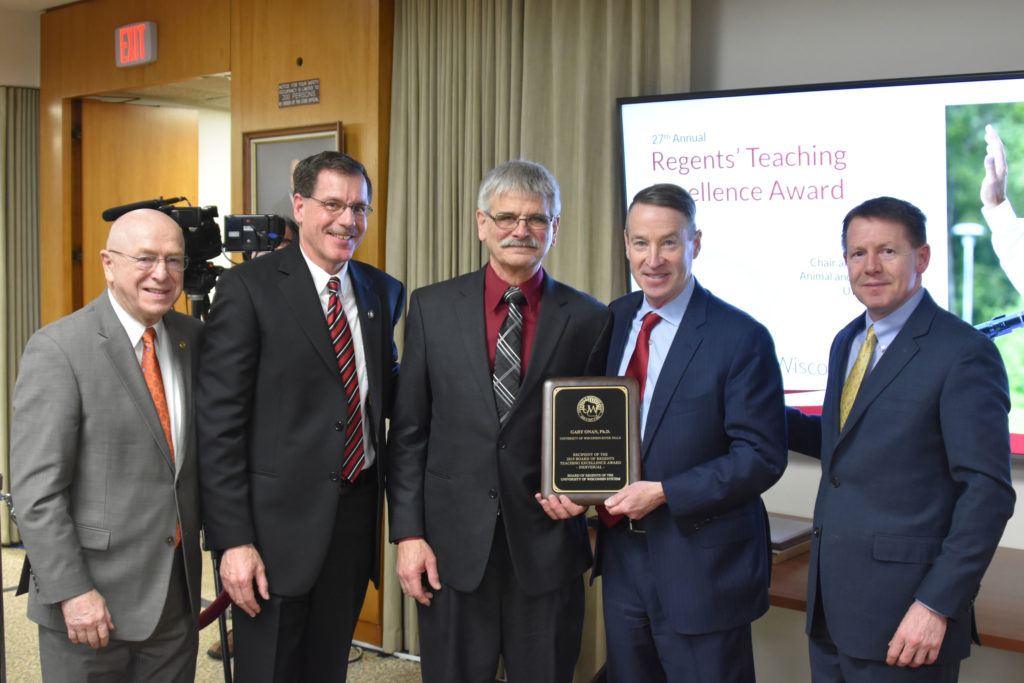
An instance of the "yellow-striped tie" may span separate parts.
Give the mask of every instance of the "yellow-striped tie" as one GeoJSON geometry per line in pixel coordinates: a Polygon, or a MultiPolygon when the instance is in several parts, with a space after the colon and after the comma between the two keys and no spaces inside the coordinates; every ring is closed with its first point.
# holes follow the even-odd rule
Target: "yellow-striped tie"
{"type": "Polygon", "coordinates": [[[860,348],[857,358],[844,385],[841,397],[840,410],[840,430],[842,430],[856,397],[863,378],[870,364],[877,341],[873,325],[868,328],[866,337],[860,348]]]}

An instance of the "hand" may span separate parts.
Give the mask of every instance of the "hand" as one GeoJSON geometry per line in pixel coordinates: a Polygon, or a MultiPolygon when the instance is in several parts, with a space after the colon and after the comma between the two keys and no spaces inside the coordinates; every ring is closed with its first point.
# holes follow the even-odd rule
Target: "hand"
{"type": "Polygon", "coordinates": [[[916,668],[920,666],[933,664],[937,659],[943,640],[947,623],[946,617],[932,611],[916,600],[910,607],[901,622],[894,636],[890,641],[886,661],[888,665],[916,668]]]}
{"type": "Polygon", "coordinates": [[[1007,166],[1005,148],[1001,139],[994,127],[990,125],[986,125],[985,137],[987,145],[985,161],[985,177],[982,182],[980,195],[983,206],[991,208],[1000,204],[1006,199],[1007,175],[1007,166]]]}
{"type": "Polygon", "coordinates": [[[663,488],[661,482],[637,481],[605,500],[605,506],[608,512],[613,515],[622,515],[635,520],[641,519],[653,510],[666,502],[663,488]]]}
{"type": "Polygon", "coordinates": [[[235,605],[240,606],[250,617],[254,617],[261,611],[253,589],[254,580],[260,597],[269,600],[269,587],[262,559],[252,543],[246,545],[233,547],[223,553],[220,563],[220,574],[223,585],[235,605]]]}
{"type": "Polygon", "coordinates": [[[535,498],[540,504],[549,517],[554,520],[565,520],[579,515],[585,512],[589,506],[581,506],[574,503],[565,495],[557,496],[551,494],[545,499],[540,493],[536,493],[535,498]]]}
{"type": "Polygon", "coordinates": [[[114,627],[104,599],[95,588],[87,592],[63,601],[61,606],[68,632],[69,639],[74,643],[88,644],[95,649],[105,646],[109,643],[109,633],[114,627]]]}
{"type": "Polygon", "coordinates": [[[422,539],[410,539],[399,542],[396,566],[396,570],[403,593],[411,597],[424,606],[429,606],[433,597],[433,593],[427,590],[423,583],[423,574],[426,573],[428,583],[435,590],[441,590],[441,585],[437,569],[437,563],[435,555],[427,542],[422,539]]]}

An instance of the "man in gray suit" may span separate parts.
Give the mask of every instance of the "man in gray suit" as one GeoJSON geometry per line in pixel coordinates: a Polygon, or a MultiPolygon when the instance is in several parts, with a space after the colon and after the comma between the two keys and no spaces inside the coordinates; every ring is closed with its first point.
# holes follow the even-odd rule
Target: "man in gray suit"
{"type": "Polygon", "coordinates": [[[201,569],[192,389],[200,322],[170,310],[182,291],[186,262],[182,229],[166,214],[138,209],[115,221],[101,256],[108,289],[82,309],[36,332],[26,346],[15,391],[10,455],[13,493],[31,572],[27,616],[39,624],[41,668],[44,680],[192,681],[195,674],[201,569]]]}

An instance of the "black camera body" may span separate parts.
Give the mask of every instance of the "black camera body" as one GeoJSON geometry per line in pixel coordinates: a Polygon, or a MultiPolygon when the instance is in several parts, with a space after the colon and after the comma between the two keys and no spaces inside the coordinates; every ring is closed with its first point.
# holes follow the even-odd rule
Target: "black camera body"
{"type": "Polygon", "coordinates": [[[262,252],[274,250],[281,243],[286,231],[286,224],[283,217],[272,214],[261,215],[228,215],[224,217],[224,250],[234,252],[262,252]]]}

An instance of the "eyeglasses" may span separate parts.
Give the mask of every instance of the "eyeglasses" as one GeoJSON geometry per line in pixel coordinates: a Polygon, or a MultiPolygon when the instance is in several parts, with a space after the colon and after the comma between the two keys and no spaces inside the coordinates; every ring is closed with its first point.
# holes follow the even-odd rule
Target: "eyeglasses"
{"type": "Polygon", "coordinates": [[[334,200],[321,200],[315,197],[309,196],[308,198],[317,202],[328,212],[334,215],[343,214],[346,209],[350,209],[356,218],[364,219],[373,212],[373,208],[367,204],[359,203],[347,204],[347,203],[334,200]]]}
{"type": "Polygon", "coordinates": [[[489,217],[498,227],[504,230],[511,230],[515,229],[520,221],[525,221],[529,229],[544,230],[549,227],[554,218],[545,214],[534,214],[527,216],[521,216],[510,213],[500,213],[493,215],[486,211],[482,212],[489,217]]]}
{"type": "Polygon", "coordinates": [[[138,270],[148,272],[154,269],[159,262],[163,262],[169,271],[182,272],[187,268],[189,261],[188,256],[178,255],[174,255],[163,258],[159,258],[151,255],[133,256],[111,249],[106,250],[123,257],[133,262],[138,270]]]}

